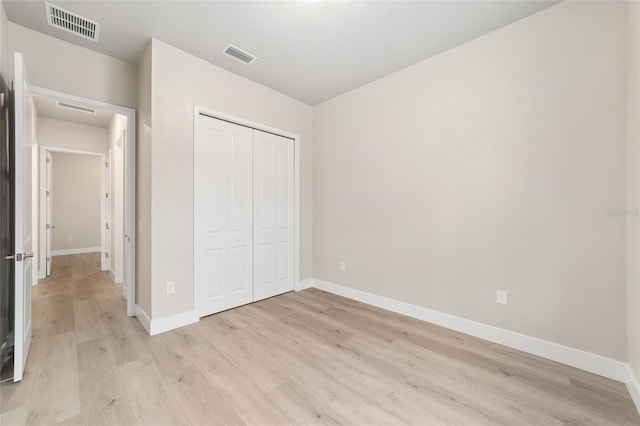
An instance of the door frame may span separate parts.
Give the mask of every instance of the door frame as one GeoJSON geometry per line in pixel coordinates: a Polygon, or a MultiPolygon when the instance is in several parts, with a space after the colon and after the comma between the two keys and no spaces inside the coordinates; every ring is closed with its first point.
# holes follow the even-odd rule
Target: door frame
{"type": "MultiPolygon", "coordinates": [[[[301,290],[300,281],[300,136],[296,134],[238,117],[197,105],[194,105],[193,127],[194,147],[197,134],[197,119],[199,115],[203,115],[253,129],[270,133],[293,140],[294,146],[294,291],[301,290]]],[[[198,302],[200,294],[200,289],[194,279],[194,293],[193,310],[199,318],[198,309],[198,302]]],[[[195,220],[194,222],[194,254],[195,252],[195,220]]],[[[195,196],[194,199],[194,219],[197,206],[195,204],[195,196]]],[[[195,184],[195,172],[194,170],[194,186],[195,184]]],[[[195,269],[195,260],[194,262],[194,271],[195,269]]]]}
{"type": "MultiPolygon", "coordinates": [[[[39,162],[40,189],[39,198],[40,222],[38,228],[38,232],[46,238],[47,232],[47,225],[48,211],[49,204],[47,198],[47,187],[51,187],[53,192],[53,186],[52,182],[47,182],[49,178],[46,164],[47,154],[62,153],[100,157],[101,165],[100,203],[101,215],[101,270],[105,271],[105,255],[107,243],[106,239],[107,233],[106,225],[107,221],[106,212],[106,201],[105,197],[106,189],[106,155],[102,153],[69,149],[40,145],[39,162]]],[[[46,251],[48,242],[44,238],[38,249],[39,255],[39,279],[46,277],[46,251]]]]}
{"type": "Polygon", "coordinates": [[[61,92],[32,85],[31,90],[34,95],[43,96],[91,108],[99,109],[122,115],[127,116],[126,140],[127,148],[126,152],[127,162],[125,175],[129,179],[124,183],[126,190],[127,196],[124,202],[125,215],[124,222],[128,227],[126,236],[130,239],[129,262],[130,267],[125,278],[126,286],[127,314],[130,318],[136,315],[136,264],[135,260],[136,246],[136,125],[136,113],[134,109],[61,92]]]}

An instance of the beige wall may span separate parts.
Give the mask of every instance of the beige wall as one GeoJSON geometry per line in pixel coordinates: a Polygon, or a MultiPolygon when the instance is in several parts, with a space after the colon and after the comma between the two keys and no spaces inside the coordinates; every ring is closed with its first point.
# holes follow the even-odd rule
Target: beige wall
{"type": "Polygon", "coordinates": [[[11,52],[9,46],[9,24],[3,2],[0,1],[0,71],[9,85],[13,78],[13,62],[11,58],[11,52]]]}
{"type": "Polygon", "coordinates": [[[79,249],[97,247],[100,251],[101,241],[101,179],[102,169],[100,156],[60,153],[52,153],[52,219],[56,227],[53,233],[52,248],[54,255],[56,250],[79,249]],[[68,240],[73,237],[73,241],[68,240]]]}
{"type": "Polygon", "coordinates": [[[627,112],[627,205],[626,209],[627,241],[627,321],[628,361],[637,378],[640,379],[640,226],[639,222],[640,200],[640,57],[640,4],[636,2],[629,3],[628,25],[627,112]]]}
{"type": "Polygon", "coordinates": [[[565,2],[315,107],[314,277],[621,360],[626,360],[625,275],[625,219],[606,217],[605,211],[625,208],[625,146],[626,4],[613,2],[565,2]],[[509,305],[496,304],[496,289],[509,291],[509,305]],[[347,271],[339,272],[339,261],[347,261],[347,271]]]}
{"type": "Polygon", "coordinates": [[[244,78],[233,74],[159,41],[153,39],[152,119],[153,123],[151,180],[152,214],[151,229],[152,235],[153,319],[193,310],[193,144],[194,104],[300,135],[301,139],[301,278],[309,278],[312,274],[313,142],[313,108],[307,105],[244,78]],[[168,280],[176,283],[176,294],[167,295],[165,290],[168,280]]]}
{"type": "Polygon", "coordinates": [[[136,128],[137,132],[136,153],[136,225],[136,291],[136,302],[150,318],[152,314],[151,288],[151,257],[152,253],[151,238],[151,124],[151,99],[152,71],[151,67],[152,49],[152,44],[148,43],[138,65],[138,98],[137,123],[136,128]]]}
{"type": "Polygon", "coordinates": [[[99,153],[106,153],[108,148],[107,139],[107,130],[99,127],[83,125],[75,123],[42,117],[38,117],[37,134],[38,144],[43,146],[99,153]]]}
{"type": "Polygon", "coordinates": [[[135,108],[137,104],[136,93],[137,78],[136,65],[95,52],[9,22],[9,39],[11,51],[16,51],[23,54],[30,81],[34,85],[91,99],[128,107],[135,108]]]}

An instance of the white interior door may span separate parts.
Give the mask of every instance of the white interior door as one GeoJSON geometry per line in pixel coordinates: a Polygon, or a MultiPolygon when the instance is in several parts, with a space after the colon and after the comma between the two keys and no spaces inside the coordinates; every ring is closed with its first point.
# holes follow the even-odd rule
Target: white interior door
{"type": "Polygon", "coordinates": [[[124,228],[123,224],[124,214],[124,172],[123,168],[124,160],[123,152],[125,143],[125,137],[126,131],[123,130],[121,135],[116,142],[111,164],[112,168],[113,183],[112,192],[113,196],[111,200],[113,207],[112,222],[113,234],[113,243],[111,252],[113,269],[116,284],[123,282],[123,242],[124,228]]]}
{"type": "Polygon", "coordinates": [[[261,131],[254,130],[254,232],[255,236],[254,247],[254,300],[259,300],[294,290],[294,140],[261,131]]]}
{"type": "MultiPolygon", "coordinates": [[[[123,294],[127,302],[127,307],[128,315],[132,316],[135,315],[135,297],[129,294],[129,287],[133,280],[131,265],[131,236],[130,227],[135,227],[135,221],[130,221],[132,206],[135,202],[130,191],[129,180],[131,178],[130,174],[131,160],[129,153],[129,143],[126,138],[123,141],[123,145],[122,149],[123,153],[123,214],[123,275],[122,279],[123,285],[123,294]]],[[[145,139],[151,137],[145,127],[145,139]]]]}
{"type": "Polygon", "coordinates": [[[23,376],[31,341],[31,299],[33,244],[32,231],[32,164],[33,130],[33,103],[25,67],[21,53],[15,53],[14,62],[14,104],[15,112],[14,127],[15,149],[15,256],[15,316],[14,381],[20,381],[23,376]]]}
{"type": "Polygon", "coordinates": [[[197,119],[194,159],[195,186],[194,199],[195,216],[194,221],[194,261],[195,285],[198,290],[198,315],[203,316],[248,303],[253,300],[252,252],[253,237],[252,232],[252,129],[200,115],[197,119]]]}
{"type": "Polygon", "coordinates": [[[111,161],[112,153],[110,149],[106,155],[103,171],[104,192],[102,195],[104,201],[103,206],[104,227],[101,232],[103,233],[103,250],[101,258],[101,270],[106,271],[111,270],[110,262],[111,263],[110,257],[112,252],[111,229],[112,218],[111,217],[111,200],[112,196],[111,191],[111,161]]]}
{"type": "Polygon", "coordinates": [[[52,247],[53,231],[55,227],[53,223],[52,210],[52,172],[53,164],[51,152],[46,151],[45,170],[46,175],[45,180],[45,205],[46,203],[45,212],[46,216],[45,243],[46,271],[46,275],[47,277],[51,275],[52,267],[52,247]]]}

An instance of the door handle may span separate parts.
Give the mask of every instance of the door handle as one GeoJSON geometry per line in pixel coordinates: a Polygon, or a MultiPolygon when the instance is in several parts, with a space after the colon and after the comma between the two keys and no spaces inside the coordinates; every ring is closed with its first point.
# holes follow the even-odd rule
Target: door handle
{"type": "Polygon", "coordinates": [[[5,260],[15,260],[19,262],[20,262],[26,259],[32,258],[34,257],[34,253],[18,253],[14,255],[9,255],[5,256],[5,260]]]}
{"type": "Polygon", "coordinates": [[[55,225],[51,225],[50,227],[51,229],[55,229],[57,227],[55,225]]]}

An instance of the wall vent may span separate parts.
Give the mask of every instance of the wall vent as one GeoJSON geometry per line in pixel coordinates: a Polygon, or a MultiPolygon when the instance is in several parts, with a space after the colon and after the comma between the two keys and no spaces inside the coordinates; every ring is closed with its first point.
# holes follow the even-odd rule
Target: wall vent
{"type": "Polygon", "coordinates": [[[223,51],[223,53],[248,65],[258,58],[253,55],[249,54],[249,53],[238,48],[230,44],[223,51]]]}
{"type": "Polygon", "coordinates": [[[97,111],[94,109],[68,103],[67,102],[57,101],[57,106],[61,108],[64,108],[76,111],[90,114],[95,115],[97,111]]]}
{"type": "Polygon", "coordinates": [[[87,19],[69,11],[47,2],[44,2],[47,19],[49,25],[63,30],[93,41],[97,43],[100,26],[97,22],[87,19]]]}

